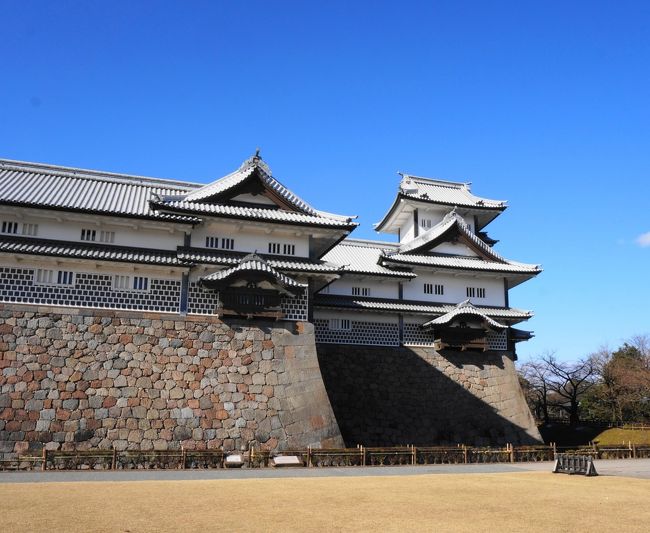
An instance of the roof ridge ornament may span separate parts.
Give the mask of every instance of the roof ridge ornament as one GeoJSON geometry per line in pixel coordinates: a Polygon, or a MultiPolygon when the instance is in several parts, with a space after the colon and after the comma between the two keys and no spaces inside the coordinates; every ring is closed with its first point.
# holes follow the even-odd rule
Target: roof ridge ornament
{"type": "Polygon", "coordinates": [[[470,300],[468,297],[467,299],[457,304],[455,307],[459,309],[467,307],[476,309],[476,307],[470,300]]]}
{"type": "Polygon", "coordinates": [[[262,158],[260,154],[261,148],[257,147],[254,155],[250,157],[243,162],[239,168],[240,171],[243,171],[256,167],[260,169],[270,176],[272,175],[272,171],[266,162],[262,158]]]}
{"type": "Polygon", "coordinates": [[[256,250],[255,252],[245,255],[240,261],[240,265],[245,263],[254,261],[258,261],[266,265],[268,264],[268,262],[256,253],[258,252],[256,250]]]}

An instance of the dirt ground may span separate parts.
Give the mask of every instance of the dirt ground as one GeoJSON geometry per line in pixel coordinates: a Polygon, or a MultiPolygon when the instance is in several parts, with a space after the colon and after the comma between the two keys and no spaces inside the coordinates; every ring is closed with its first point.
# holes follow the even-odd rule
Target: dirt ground
{"type": "Polygon", "coordinates": [[[222,531],[483,531],[556,531],[648,531],[650,520],[650,480],[600,476],[592,478],[537,472],[516,473],[398,476],[176,481],[86,482],[0,484],[0,530],[8,532],[63,531],[67,532],[222,531]]]}

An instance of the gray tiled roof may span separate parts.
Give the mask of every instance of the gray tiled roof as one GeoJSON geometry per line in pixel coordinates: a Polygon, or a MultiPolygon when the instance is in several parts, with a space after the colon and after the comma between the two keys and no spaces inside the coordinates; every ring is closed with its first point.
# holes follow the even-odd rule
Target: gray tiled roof
{"type": "Polygon", "coordinates": [[[188,202],[199,202],[214,196],[222,194],[232,189],[246,180],[257,170],[260,178],[264,183],[268,187],[300,211],[306,214],[315,216],[319,216],[319,212],[289,190],[272,176],[270,169],[257,153],[256,155],[243,162],[238,170],[216,181],[191,192],[185,196],[184,200],[188,202]]]}
{"type": "Polygon", "coordinates": [[[444,325],[448,324],[458,317],[463,316],[472,316],[477,317],[484,321],[493,328],[501,330],[507,328],[507,326],[499,323],[488,316],[483,310],[478,308],[469,302],[469,300],[465,300],[456,306],[455,308],[441,316],[427,322],[422,327],[427,328],[439,325],[444,325]]]}
{"type": "Polygon", "coordinates": [[[303,288],[307,287],[307,284],[301,283],[278,271],[272,267],[260,257],[254,254],[250,254],[241,259],[240,263],[236,266],[215,272],[202,278],[202,281],[212,282],[224,280],[236,273],[248,271],[267,273],[277,280],[280,284],[286,287],[303,288]]]}
{"type": "Polygon", "coordinates": [[[203,214],[228,217],[261,220],[272,222],[303,225],[315,225],[327,227],[352,229],[358,225],[350,220],[310,215],[276,209],[268,209],[260,207],[237,206],[218,204],[207,204],[180,200],[168,199],[152,201],[152,205],[160,209],[183,213],[203,214]]]}
{"type": "Polygon", "coordinates": [[[490,261],[477,257],[436,254],[423,255],[419,254],[401,254],[396,254],[387,256],[382,259],[385,263],[400,265],[420,265],[441,268],[462,269],[499,272],[530,274],[537,274],[542,271],[538,265],[527,264],[510,261],[503,263],[494,261],[490,261]]]}
{"type": "MultiPolygon", "coordinates": [[[[442,315],[456,309],[456,305],[452,304],[428,303],[430,302],[367,298],[350,296],[328,295],[318,294],[315,298],[315,305],[319,307],[370,310],[422,314],[442,315]]],[[[489,317],[507,319],[518,321],[527,320],[533,316],[532,312],[511,308],[487,307],[476,307],[489,317]]]]}
{"type": "Polygon", "coordinates": [[[382,256],[384,248],[387,247],[392,250],[396,250],[395,246],[390,243],[384,243],[373,241],[365,241],[350,239],[343,241],[323,256],[323,260],[344,266],[344,272],[370,275],[385,276],[401,278],[414,278],[415,274],[387,268],[378,263],[382,256]]]}
{"type": "Polygon", "coordinates": [[[496,209],[505,209],[507,202],[478,197],[472,194],[469,183],[460,183],[419,177],[406,174],[403,174],[403,178],[400,184],[400,192],[407,197],[437,203],[453,206],[457,206],[496,209]]]}
{"type": "MultiPolygon", "coordinates": [[[[260,254],[268,264],[277,269],[289,271],[307,272],[337,273],[341,270],[339,265],[328,263],[321,261],[315,261],[305,258],[293,257],[289,258],[284,256],[283,257],[260,254]]],[[[239,264],[245,254],[241,253],[231,252],[213,251],[205,249],[191,248],[179,248],[178,253],[179,259],[194,263],[223,265],[227,266],[239,264]]]]}
{"type": "Polygon", "coordinates": [[[4,160],[0,160],[0,204],[59,209],[133,217],[192,222],[197,220],[193,217],[157,213],[150,208],[149,201],[152,195],[172,195],[185,194],[194,189],[195,185],[187,183],[55,166],[4,160]]]}
{"type": "Polygon", "coordinates": [[[0,252],[8,253],[59,257],[105,261],[110,261],[161,265],[170,266],[190,266],[178,259],[176,251],[169,251],[84,243],[73,243],[40,239],[2,236],[0,240],[0,252]]]}

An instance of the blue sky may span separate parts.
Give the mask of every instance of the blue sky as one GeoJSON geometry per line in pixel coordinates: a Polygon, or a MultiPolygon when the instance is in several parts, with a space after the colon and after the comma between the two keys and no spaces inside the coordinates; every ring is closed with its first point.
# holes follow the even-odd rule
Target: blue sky
{"type": "Polygon", "coordinates": [[[535,310],[536,317],[527,324],[537,338],[519,346],[521,360],[552,349],[563,359],[579,358],[606,344],[615,347],[630,335],[650,333],[648,266],[650,262],[650,233],[649,197],[650,145],[650,8],[649,2],[363,1],[177,1],[0,1],[4,29],[0,45],[0,157],[197,181],[210,181],[234,169],[258,147],[280,181],[321,209],[360,216],[356,238],[376,238],[372,224],[380,220],[394,198],[400,171],[451,180],[472,181],[475,194],[508,201],[511,207],[488,228],[500,252],[511,259],[542,264],[546,272],[511,292],[511,305],[535,310]]]}

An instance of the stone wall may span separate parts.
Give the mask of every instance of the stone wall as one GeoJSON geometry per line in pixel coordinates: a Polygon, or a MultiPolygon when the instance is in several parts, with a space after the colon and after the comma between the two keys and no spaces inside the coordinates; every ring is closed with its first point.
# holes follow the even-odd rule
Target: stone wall
{"type": "Polygon", "coordinates": [[[473,352],[445,352],[444,356],[430,348],[345,346],[330,344],[317,344],[320,367],[335,415],[347,446],[362,444],[368,446],[456,444],[462,443],[470,445],[525,444],[540,442],[540,437],[521,390],[513,362],[507,355],[473,352]]]}
{"type": "Polygon", "coordinates": [[[0,456],[37,452],[43,445],[49,449],[110,448],[125,449],[222,448],[231,450],[252,444],[268,449],[314,446],[335,447],[343,444],[322,380],[315,348],[313,325],[302,322],[224,322],[212,317],[187,317],[135,312],[0,305],[0,456]]]}

